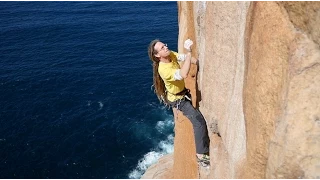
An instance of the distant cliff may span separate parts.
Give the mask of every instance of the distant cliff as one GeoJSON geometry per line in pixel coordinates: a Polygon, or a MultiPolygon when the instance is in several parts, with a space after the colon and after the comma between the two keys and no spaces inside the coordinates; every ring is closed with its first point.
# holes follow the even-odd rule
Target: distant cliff
{"type": "Polygon", "coordinates": [[[174,154],[166,157],[147,171],[143,178],[320,178],[320,27],[320,2],[183,2],[178,2],[179,22],[179,52],[184,52],[182,45],[187,38],[194,40],[193,56],[199,58],[199,66],[192,65],[189,76],[185,81],[193,96],[194,106],[198,107],[203,114],[207,122],[211,141],[210,147],[211,165],[210,169],[198,168],[196,161],[192,124],[181,114],[175,114],[175,131],[174,154]]]}

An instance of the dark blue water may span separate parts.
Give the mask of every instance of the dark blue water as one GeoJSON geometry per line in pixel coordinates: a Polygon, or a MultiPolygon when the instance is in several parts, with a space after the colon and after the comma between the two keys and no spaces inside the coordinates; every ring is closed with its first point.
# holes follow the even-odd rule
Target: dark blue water
{"type": "Polygon", "coordinates": [[[139,178],[146,168],[164,153],[172,152],[173,132],[172,112],[161,106],[151,88],[152,82],[152,67],[147,55],[147,47],[150,41],[157,38],[169,44],[170,49],[176,50],[178,33],[177,10],[176,2],[0,2],[0,163],[0,178],[139,178]]]}

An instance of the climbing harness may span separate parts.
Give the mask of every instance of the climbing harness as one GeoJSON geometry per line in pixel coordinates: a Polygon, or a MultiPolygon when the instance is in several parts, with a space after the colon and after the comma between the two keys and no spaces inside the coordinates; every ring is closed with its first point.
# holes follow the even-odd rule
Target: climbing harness
{"type": "Polygon", "coordinates": [[[168,101],[170,102],[169,103],[172,108],[176,108],[177,109],[176,114],[177,121],[181,123],[184,120],[180,121],[178,119],[178,114],[180,109],[179,108],[181,104],[181,102],[188,100],[188,101],[192,102],[191,97],[190,90],[185,88],[185,89],[180,92],[176,94],[174,94],[170,92],[166,91],[167,92],[174,95],[183,95],[183,97],[182,98],[177,100],[173,102],[168,101]]]}

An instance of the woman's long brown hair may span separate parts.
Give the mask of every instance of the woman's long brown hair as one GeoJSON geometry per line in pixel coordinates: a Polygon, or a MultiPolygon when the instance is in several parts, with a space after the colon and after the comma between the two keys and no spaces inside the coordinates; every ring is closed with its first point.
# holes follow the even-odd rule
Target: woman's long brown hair
{"type": "Polygon", "coordinates": [[[158,39],[156,39],[150,42],[148,49],[148,54],[150,59],[153,63],[153,85],[155,89],[155,93],[157,96],[160,102],[165,103],[163,104],[167,105],[166,92],[165,86],[164,82],[158,72],[158,69],[160,60],[156,57],[154,56],[158,53],[154,48],[155,44],[161,41],[158,39]]]}

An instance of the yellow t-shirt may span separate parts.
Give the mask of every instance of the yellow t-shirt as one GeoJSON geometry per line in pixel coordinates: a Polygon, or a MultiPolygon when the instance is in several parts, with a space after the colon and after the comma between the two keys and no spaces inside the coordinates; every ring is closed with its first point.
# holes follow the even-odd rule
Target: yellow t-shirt
{"type": "Polygon", "coordinates": [[[170,57],[171,61],[170,63],[166,63],[160,62],[159,65],[158,70],[159,74],[163,80],[165,84],[165,86],[168,92],[167,93],[167,99],[172,102],[173,102],[179,99],[183,98],[183,95],[174,95],[184,90],[185,86],[184,79],[180,80],[175,80],[174,76],[177,70],[180,69],[180,65],[178,63],[178,58],[177,60],[178,54],[179,53],[172,51],[171,50],[170,57]]]}

